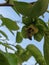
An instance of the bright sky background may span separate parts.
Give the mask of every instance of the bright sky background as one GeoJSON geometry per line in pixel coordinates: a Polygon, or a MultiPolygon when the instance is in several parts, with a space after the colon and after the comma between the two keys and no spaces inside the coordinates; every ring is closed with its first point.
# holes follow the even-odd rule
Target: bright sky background
{"type": "MultiPolygon", "coordinates": [[[[21,17],[17,15],[11,7],[0,7],[0,16],[1,14],[5,17],[10,18],[13,20],[21,22],[21,17]]],[[[43,41],[44,43],[43,39],[44,40],[43,38],[41,42],[38,42],[33,39],[32,41],[31,41],[27,39],[27,40],[24,39],[20,45],[24,48],[29,44],[33,44],[37,46],[39,48],[43,55],[43,41]]],[[[1,29],[6,32],[10,40],[9,42],[14,43],[15,42],[15,38],[5,27],[1,27],[0,29],[1,29]],[[9,33],[10,33],[10,34],[9,35],[9,33]]],[[[34,65],[35,61],[35,59],[31,57],[29,61],[28,59],[28,62],[24,62],[28,65],[34,65]]],[[[46,15],[44,19],[42,19],[46,22],[47,22],[49,18],[49,14],[45,13],[44,15],[46,15]]],[[[37,1],[35,0],[21,0],[21,1],[30,2],[37,1]]],[[[0,3],[6,2],[4,0],[0,0],[0,3]]],[[[21,28],[22,24],[20,23],[18,23],[21,28]]],[[[4,48],[0,46],[0,50],[1,48],[3,51],[4,48]]],[[[19,1],[20,1],[20,0],[19,0],[19,1]]]]}

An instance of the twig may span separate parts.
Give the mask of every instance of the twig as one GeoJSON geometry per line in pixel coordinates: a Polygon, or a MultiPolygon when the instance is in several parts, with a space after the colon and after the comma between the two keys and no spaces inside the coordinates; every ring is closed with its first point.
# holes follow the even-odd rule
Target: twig
{"type": "Polygon", "coordinates": [[[6,3],[4,3],[0,4],[0,6],[13,6],[13,4],[10,4],[9,1],[10,0],[6,1],[6,3]]]}
{"type": "Polygon", "coordinates": [[[12,6],[13,8],[13,5],[11,4],[6,3],[2,3],[1,5],[0,3],[0,6],[12,6]]]}

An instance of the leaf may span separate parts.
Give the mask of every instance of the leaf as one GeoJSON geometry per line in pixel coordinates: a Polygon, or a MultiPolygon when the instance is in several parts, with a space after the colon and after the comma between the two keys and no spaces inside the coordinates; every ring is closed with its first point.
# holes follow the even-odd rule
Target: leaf
{"type": "Polygon", "coordinates": [[[28,50],[27,50],[23,51],[23,52],[20,57],[24,63],[26,61],[32,56],[31,54],[28,50]]]}
{"type": "Polygon", "coordinates": [[[11,5],[15,4],[12,2],[15,0],[10,0],[9,3],[9,4],[13,4],[11,5]]]}
{"type": "Polygon", "coordinates": [[[2,25],[4,25],[10,30],[14,30],[14,31],[19,29],[19,28],[15,21],[10,20],[12,19],[5,18],[1,18],[2,22],[3,22],[2,25]]]}
{"type": "Polygon", "coordinates": [[[24,38],[28,38],[27,35],[26,26],[23,26],[21,31],[22,35],[24,38]]]}
{"type": "Polygon", "coordinates": [[[28,25],[33,24],[31,18],[23,16],[22,19],[22,23],[28,26],[28,25]]]}
{"type": "Polygon", "coordinates": [[[11,46],[7,43],[0,42],[0,44],[9,49],[14,50],[11,46]]]}
{"type": "Polygon", "coordinates": [[[20,56],[24,51],[24,49],[19,45],[14,46],[16,47],[17,51],[16,50],[16,55],[20,56]]]}
{"type": "Polygon", "coordinates": [[[1,45],[3,43],[1,42],[0,42],[1,45]]]}
{"type": "Polygon", "coordinates": [[[41,41],[44,35],[45,34],[41,31],[42,32],[39,32],[34,35],[34,39],[38,41],[39,43],[41,41]]]}
{"type": "Polygon", "coordinates": [[[20,45],[16,45],[17,50],[16,54],[18,58],[19,56],[20,61],[18,62],[23,62],[29,59],[28,57],[31,57],[30,52],[28,52],[28,50],[23,49],[20,45]]]}
{"type": "Polygon", "coordinates": [[[0,64],[3,65],[10,65],[5,55],[3,55],[5,54],[1,52],[1,49],[0,52],[0,64]]]}
{"type": "Polygon", "coordinates": [[[35,45],[31,44],[30,44],[25,48],[31,53],[32,57],[33,55],[36,60],[38,64],[39,62],[39,65],[46,65],[46,63],[44,57],[43,57],[41,52],[40,51],[35,45]]]}
{"type": "Polygon", "coordinates": [[[19,43],[21,43],[23,39],[21,33],[22,32],[17,32],[16,38],[16,42],[19,43]]]}
{"type": "Polygon", "coordinates": [[[8,43],[2,43],[2,45],[9,49],[14,50],[8,43]]]}
{"type": "Polygon", "coordinates": [[[18,63],[16,55],[11,53],[6,54],[5,52],[6,59],[7,58],[10,65],[18,65],[18,63]]]}
{"type": "Polygon", "coordinates": [[[34,39],[40,42],[42,39],[44,35],[44,33],[48,28],[46,24],[42,19],[38,19],[36,23],[36,27],[37,26],[39,30],[38,33],[37,33],[34,35],[34,39]]]}
{"type": "Polygon", "coordinates": [[[12,7],[16,13],[20,16],[20,14],[15,7],[16,6],[12,7]]]}
{"type": "Polygon", "coordinates": [[[29,12],[29,10],[31,6],[27,3],[23,2],[20,2],[14,1],[14,6],[17,11],[21,14],[28,15],[30,14],[31,10],[29,12]],[[28,10],[28,14],[27,12],[28,10]],[[22,5],[23,5],[23,6],[22,7],[22,5]]]}
{"type": "Polygon", "coordinates": [[[44,42],[44,55],[47,65],[49,65],[49,29],[46,33],[45,31],[44,42]]]}
{"type": "Polygon", "coordinates": [[[15,0],[9,0],[11,1],[5,0],[7,2],[12,5],[13,5],[13,1],[15,0]]]}
{"type": "Polygon", "coordinates": [[[8,39],[8,37],[5,32],[4,32],[0,30],[0,32],[5,38],[6,36],[7,41],[8,39]]]}
{"type": "Polygon", "coordinates": [[[33,5],[29,3],[24,2],[20,2],[14,1],[14,6],[19,13],[25,16],[31,17],[35,18],[40,16],[41,15],[47,10],[48,4],[48,0],[41,0],[36,2],[33,4],[33,5]],[[45,3],[45,4],[44,5],[44,3],[45,3]],[[23,5],[23,6],[22,7],[22,5],[23,5]]]}
{"type": "Polygon", "coordinates": [[[48,28],[46,24],[43,20],[39,18],[37,21],[36,26],[40,29],[38,30],[46,31],[48,28]]]}
{"type": "Polygon", "coordinates": [[[12,53],[7,53],[0,51],[0,64],[3,65],[18,65],[18,59],[16,55],[12,53]]]}

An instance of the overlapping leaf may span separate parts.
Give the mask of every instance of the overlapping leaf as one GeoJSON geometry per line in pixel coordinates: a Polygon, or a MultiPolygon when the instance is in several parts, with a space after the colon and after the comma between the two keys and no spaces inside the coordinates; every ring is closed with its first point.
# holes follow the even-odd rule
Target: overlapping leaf
{"type": "Polygon", "coordinates": [[[31,56],[34,56],[35,60],[36,58],[37,63],[39,63],[41,65],[46,65],[46,64],[45,60],[40,51],[35,45],[31,44],[26,47],[26,50],[23,51],[23,49],[21,48],[22,47],[18,45],[17,48],[18,46],[18,52],[17,50],[18,54],[17,53],[18,56],[23,62],[28,60],[31,56]],[[22,53],[20,51],[22,50],[22,53]]]}
{"type": "Polygon", "coordinates": [[[29,5],[29,4],[24,2],[20,2],[14,1],[14,6],[17,11],[21,14],[28,15],[30,15],[31,11],[31,10],[28,9],[31,9],[31,5],[29,5]],[[23,6],[22,7],[22,5],[23,5],[23,6]],[[28,14],[27,12],[28,11],[28,14]]]}
{"type": "Polygon", "coordinates": [[[18,30],[19,28],[15,21],[10,20],[12,19],[5,18],[1,18],[2,22],[3,22],[2,25],[4,25],[10,30],[18,30]]]}
{"type": "Polygon", "coordinates": [[[39,29],[44,31],[48,29],[47,25],[46,24],[43,20],[39,18],[40,19],[38,19],[36,24],[39,29]]]}
{"type": "Polygon", "coordinates": [[[10,65],[18,65],[17,59],[18,60],[15,54],[9,53],[4,55],[7,57],[5,58],[7,58],[10,65]]]}
{"type": "Polygon", "coordinates": [[[17,32],[16,39],[17,44],[18,43],[22,42],[23,38],[22,37],[21,32],[17,32]]]}
{"type": "Polygon", "coordinates": [[[14,50],[11,46],[7,43],[0,42],[0,44],[9,49],[14,50]]]}
{"type": "Polygon", "coordinates": [[[20,2],[14,1],[14,6],[19,13],[25,15],[25,16],[29,16],[30,18],[30,16],[34,18],[39,16],[43,14],[47,9],[48,5],[48,0],[40,0],[35,3],[33,5],[25,2],[20,2]],[[45,4],[44,5],[44,3],[45,3],[45,4]]]}
{"type": "Polygon", "coordinates": [[[43,32],[38,32],[38,33],[34,35],[34,39],[39,42],[41,41],[44,35],[43,32]]]}
{"type": "Polygon", "coordinates": [[[28,60],[32,55],[31,54],[28,50],[26,50],[21,54],[20,58],[21,58],[23,62],[28,60]]]}
{"type": "Polygon", "coordinates": [[[32,57],[33,55],[36,60],[38,64],[39,62],[39,65],[46,65],[46,64],[45,60],[40,51],[35,45],[31,44],[29,45],[28,45],[26,49],[32,54],[32,57]]]}
{"type": "Polygon", "coordinates": [[[4,54],[4,52],[3,54],[0,50],[0,65],[10,65],[7,59],[4,54]]]}
{"type": "Polygon", "coordinates": [[[9,49],[14,50],[8,43],[2,43],[2,45],[9,49]]]}
{"type": "Polygon", "coordinates": [[[31,18],[27,17],[24,17],[23,15],[22,19],[22,23],[26,25],[27,26],[31,24],[32,24],[31,18]]]}
{"type": "Polygon", "coordinates": [[[24,51],[24,50],[20,45],[16,45],[16,49],[17,49],[16,55],[20,56],[24,51]]]}
{"type": "Polygon", "coordinates": [[[47,65],[49,65],[49,31],[47,31],[44,38],[44,55],[47,65]]]}
{"type": "Polygon", "coordinates": [[[42,19],[38,19],[36,23],[36,27],[37,26],[39,30],[37,34],[34,35],[34,39],[40,42],[42,39],[44,35],[44,33],[48,28],[46,24],[42,19]]]}
{"type": "Polygon", "coordinates": [[[12,53],[7,53],[0,51],[0,64],[3,65],[18,65],[18,59],[16,55],[12,53]]]}
{"type": "Polygon", "coordinates": [[[23,26],[22,30],[21,31],[23,37],[26,38],[27,38],[27,35],[26,26],[23,26]]]}
{"type": "Polygon", "coordinates": [[[7,40],[8,38],[8,37],[5,32],[4,32],[0,30],[0,32],[7,40]]]}

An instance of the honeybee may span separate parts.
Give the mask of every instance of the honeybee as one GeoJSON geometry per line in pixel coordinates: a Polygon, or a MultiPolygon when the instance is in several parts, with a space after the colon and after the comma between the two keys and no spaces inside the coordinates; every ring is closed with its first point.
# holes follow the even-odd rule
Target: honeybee
{"type": "Polygon", "coordinates": [[[35,31],[31,29],[33,28],[28,28],[27,33],[28,38],[31,40],[32,40],[32,32],[35,31]]]}

